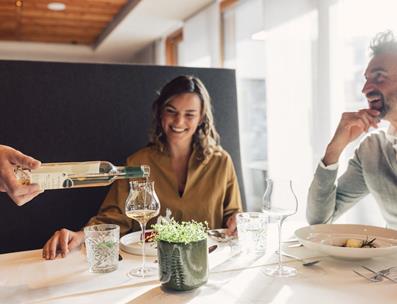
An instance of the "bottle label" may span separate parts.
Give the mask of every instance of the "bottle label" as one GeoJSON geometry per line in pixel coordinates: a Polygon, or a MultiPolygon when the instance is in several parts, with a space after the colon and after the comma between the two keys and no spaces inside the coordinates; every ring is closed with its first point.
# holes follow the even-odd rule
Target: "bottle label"
{"type": "Polygon", "coordinates": [[[41,189],[46,190],[65,188],[68,188],[73,186],[73,182],[72,180],[68,178],[67,174],[63,173],[36,173],[31,175],[31,183],[33,183],[38,184],[41,189]]]}
{"type": "Polygon", "coordinates": [[[50,163],[44,164],[38,169],[33,170],[29,173],[30,177],[30,183],[35,183],[39,185],[41,189],[46,190],[68,188],[74,187],[73,177],[79,175],[86,175],[95,174],[99,173],[100,162],[83,162],[81,163],[50,163]]]}
{"type": "Polygon", "coordinates": [[[94,174],[99,173],[100,162],[96,161],[86,162],[77,163],[79,162],[63,163],[46,163],[42,165],[39,169],[32,170],[32,174],[45,173],[59,173],[79,175],[90,174],[94,174]]]}

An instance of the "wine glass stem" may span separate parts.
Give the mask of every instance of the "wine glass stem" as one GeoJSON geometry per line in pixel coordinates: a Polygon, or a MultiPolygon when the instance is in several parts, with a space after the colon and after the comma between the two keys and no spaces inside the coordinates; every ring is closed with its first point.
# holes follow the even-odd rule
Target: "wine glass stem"
{"type": "Polygon", "coordinates": [[[145,237],[146,227],[146,223],[140,223],[142,234],[142,276],[144,276],[145,262],[145,237]]]}
{"type": "Polygon", "coordinates": [[[282,268],[281,255],[281,231],[283,222],[283,218],[280,218],[278,221],[278,264],[279,270],[280,272],[282,268]]]}

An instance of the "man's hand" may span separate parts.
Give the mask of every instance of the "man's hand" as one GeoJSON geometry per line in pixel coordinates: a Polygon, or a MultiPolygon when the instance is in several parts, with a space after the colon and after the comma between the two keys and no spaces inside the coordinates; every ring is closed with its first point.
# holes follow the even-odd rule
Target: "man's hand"
{"type": "Polygon", "coordinates": [[[65,257],[70,251],[79,246],[84,242],[84,232],[80,231],[76,232],[63,228],[63,229],[56,231],[52,237],[47,241],[43,248],[42,255],[44,259],[51,260],[56,258],[60,253],[62,257],[65,257]]]}
{"type": "Polygon", "coordinates": [[[378,128],[379,119],[378,117],[380,113],[379,111],[372,109],[363,109],[357,112],[347,112],[343,113],[340,121],[336,131],[330,143],[328,144],[325,156],[324,155],[323,161],[325,165],[330,165],[338,162],[340,156],[343,151],[347,145],[359,137],[363,133],[368,131],[370,127],[378,128]]]}
{"type": "Polygon", "coordinates": [[[15,203],[20,206],[24,204],[29,201],[42,192],[38,185],[34,184],[30,185],[22,185],[17,181],[15,176],[14,171],[15,166],[20,166],[26,169],[35,169],[39,167],[41,162],[20,152],[8,146],[0,145],[0,192],[6,192],[15,203]]]}

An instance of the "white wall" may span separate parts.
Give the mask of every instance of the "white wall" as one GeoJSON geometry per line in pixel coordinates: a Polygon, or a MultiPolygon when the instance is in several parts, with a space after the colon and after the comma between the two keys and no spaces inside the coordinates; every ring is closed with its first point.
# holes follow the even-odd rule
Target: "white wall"
{"type": "Polygon", "coordinates": [[[206,67],[221,67],[220,34],[220,18],[219,3],[215,2],[204,9],[186,21],[183,30],[183,40],[178,47],[178,64],[183,66],[206,67]]]}

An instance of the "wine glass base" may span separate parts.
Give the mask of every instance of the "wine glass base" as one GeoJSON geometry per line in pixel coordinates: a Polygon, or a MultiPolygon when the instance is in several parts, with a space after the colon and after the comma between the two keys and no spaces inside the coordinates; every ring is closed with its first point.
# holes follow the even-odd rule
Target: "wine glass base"
{"type": "Polygon", "coordinates": [[[295,268],[287,266],[283,266],[279,267],[277,264],[277,266],[266,268],[264,269],[264,273],[267,275],[275,277],[289,277],[294,276],[297,274],[297,270],[295,268]]]}
{"type": "Polygon", "coordinates": [[[153,267],[138,267],[133,269],[126,275],[131,278],[140,277],[142,278],[147,277],[151,277],[157,275],[158,275],[158,269],[153,267]]]}

